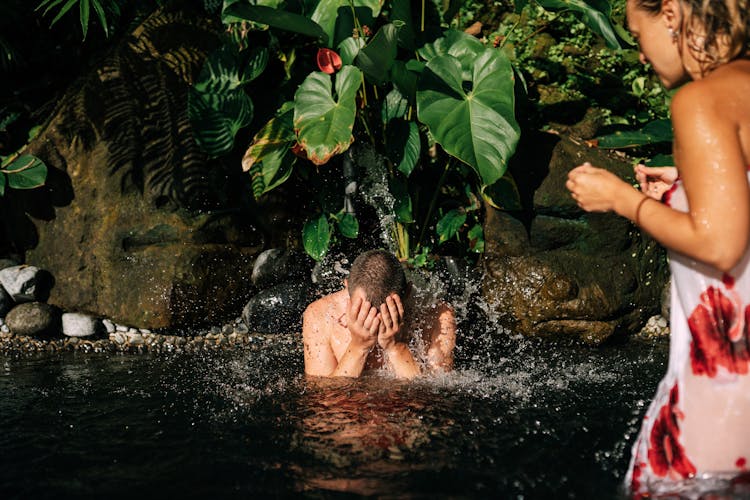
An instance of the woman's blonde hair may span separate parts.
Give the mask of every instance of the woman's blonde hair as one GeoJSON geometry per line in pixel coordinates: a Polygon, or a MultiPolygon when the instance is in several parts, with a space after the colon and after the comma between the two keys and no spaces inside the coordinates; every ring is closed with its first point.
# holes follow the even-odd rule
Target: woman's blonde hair
{"type": "MultiPolygon", "coordinates": [[[[696,58],[703,66],[703,71],[709,71],[722,64],[748,55],[750,40],[750,13],[748,9],[749,0],[678,0],[683,8],[681,12],[686,13],[681,30],[688,39],[688,46],[696,58]]],[[[661,12],[662,0],[634,0],[637,6],[654,15],[661,12]]]]}

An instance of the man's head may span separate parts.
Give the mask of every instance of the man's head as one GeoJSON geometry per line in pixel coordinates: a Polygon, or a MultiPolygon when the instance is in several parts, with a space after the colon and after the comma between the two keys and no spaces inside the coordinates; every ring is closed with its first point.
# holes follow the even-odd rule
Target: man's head
{"type": "Polygon", "coordinates": [[[407,281],[403,268],[397,258],[389,252],[382,250],[370,250],[359,255],[355,260],[351,268],[347,283],[350,298],[357,288],[361,288],[367,299],[376,307],[384,303],[387,296],[391,293],[397,293],[403,300],[407,291],[407,281]]]}

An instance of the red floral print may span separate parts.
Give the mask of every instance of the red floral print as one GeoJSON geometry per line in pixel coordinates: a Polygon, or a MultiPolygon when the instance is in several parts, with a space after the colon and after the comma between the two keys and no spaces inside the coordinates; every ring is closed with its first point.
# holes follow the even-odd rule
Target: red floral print
{"type": "Polygon", "coordinates": [[[722,276],[722,282],[728,290],[733,288],[735,284],[735,280],[733,276],[728,273],[724,272],[722,276]]]}
{"type": "Polygon", "coordinates": [[[688,324],[692,338],[690,348],[691,366],[694,374],[715,377],[719,366],[726,368],[730,373],[744,374],[748,373],[748,362],[750,358],[747,342],[747,322],[750,317],[750,307],[744,310],[744,319],[741,313],[741,306],[718,288],[711,286],[700,295],[701,302],[693,311],[688,319],[688,324]]]}
{"type": "Polygon", "coordinates": [[[680,431],[678,421],[682,416],[677,407],[678,399],[678,390],[676,384],[670,392],[670,399],[660,410],[651,430],[648,453],[649,463],[654,474],[661,477],[669,476],[674,479],[678,479],[691,477],[696,474],[696,469],[685,453],[679,440],[680,431]]]}
{"type": "Polygon", "coordinates": [[[316,60],[319,70],[331,75],[340,69],[342,65],[342,61],[339,55],[333,50],[326,48],[320,48],[317,53],[316,60]]]}
{"type": "Polygon", "coordinates": [[[668,191],[667,189],[667,191],[662,195],[662,200],[660,201],[666,205],[671,207],[671,200],[672,196],[676,191],[679,185],[677,181],[675,181],[668,191]]]}
{"type": "Polygon", "coordinates": [[[631,483],[631,491],[636,494],[639,492],[641,486],[640,477],[642,472],[641,470],[641,466],[637,461],[633,467],[631,483]]]}

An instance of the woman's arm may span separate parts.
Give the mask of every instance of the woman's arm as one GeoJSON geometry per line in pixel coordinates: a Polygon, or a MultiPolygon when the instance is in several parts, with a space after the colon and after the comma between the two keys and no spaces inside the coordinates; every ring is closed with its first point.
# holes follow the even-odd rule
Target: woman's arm
{"type": "Polygon", "coordinates": [[[726,118],[720,97],[704,80],[686,85],[675,96],[672,103],[672,113],[675,132],[675,157],[690,206],[689,213],[679,212],[648,198],[609,172],[585,165],[570,171],[568,186],[579,205],[587,211],[613,210],[638,224],[664,246],[708,264],[722,271],[729,271],[738,263],[745,251],[750,233],[750,198],[745,161],[743,157],[736,125],[726,118]]]}

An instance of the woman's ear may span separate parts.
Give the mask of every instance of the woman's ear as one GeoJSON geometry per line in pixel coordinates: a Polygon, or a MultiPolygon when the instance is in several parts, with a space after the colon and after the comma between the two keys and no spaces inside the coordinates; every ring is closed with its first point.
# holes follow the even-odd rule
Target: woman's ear
{"type": "Polygon", "coordinates": [[[682,10],[678,0],[662,0],[661,15],[665,23],[665,27],[674,33],[678,33],[681,31],[682,23],[682,10]]]}

